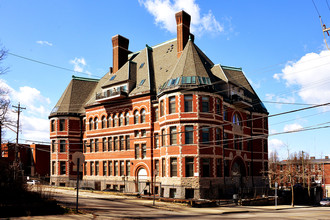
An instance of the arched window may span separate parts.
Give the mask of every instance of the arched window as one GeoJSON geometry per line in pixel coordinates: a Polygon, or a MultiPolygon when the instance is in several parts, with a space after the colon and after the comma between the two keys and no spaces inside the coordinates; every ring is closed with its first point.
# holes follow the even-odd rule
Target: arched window
{"type": "Polygon", "coordinates": [[[129,112],[127,112],[125,116],[125,124],[128,125],[129,125],[129,112]]]}
{"type": "Polygon", "coordinates": [[[98,120],[97,116],[94,120],[94,128],[95,130],[98,129],[98,120]]]}
{"type": "Polygon", "coordinates": [[[111,115],[109,115],[108,118],[107,122],[107,126],[108,128],[111,127],[111,115]]]}
{"type": "Polygon", "coordinates": [[[118,115],[115,115],[114,119],[113,126],[114,127],[118,125],[118,115]]]}
{"type": "Polygon", "coordinates": [[[135,110],[134,113],[134,124],[137,124],[139,119],[139,114],[137,110],[135,110]]]}
{"type": "Polygon", "coordinates": [[[102,119],[102,129],[106,128],[106,125],[107,121],[105,116],[103,116],[102,119]]]}
{"type": "Polygon", "coordinates": [[[89,121],[89,130],[93,130],[93,118],[90,118],[89,121]]]}
{"type": "Polygon", "coordinates": [[[119,126],[123,126],[123,122],[124,118],[123,113],[121,113],[119,119],[119,126]]]}
{"type": "Polygon", "coordinates": [[[233,115],[233,124],[235,124],[241,126],[242,124],[240,116],[236,113],[233,115]]]}
{"type": "Polygon", "coordinates": [[[146,113],[145,109],[142,109],[141,112],[141,123],[145,123],[146,117],[146,113]]]}

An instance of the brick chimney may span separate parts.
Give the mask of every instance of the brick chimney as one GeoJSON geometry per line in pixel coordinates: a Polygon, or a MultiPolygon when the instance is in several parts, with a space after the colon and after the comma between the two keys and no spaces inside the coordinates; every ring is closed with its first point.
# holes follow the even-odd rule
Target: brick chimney
{"type": "Polygon", "coordinates": [[[178,59],[180,57],[185,46],[188,41],[190,33],[190,26],[191,16],[184,11],[183,10],[179,12],[178,12],[175,14],[177,26],[177,55],[178,59]]]}
{"type": "Polygon", "coordinates": [[[113,73],[115,73],[126,63],[128,59],[128,55],[130,52],[128,49],[129,44],[129,40],[126,38],[120,35],[117,35],[113,37],[112,36],[113,54],[113,73]]]}

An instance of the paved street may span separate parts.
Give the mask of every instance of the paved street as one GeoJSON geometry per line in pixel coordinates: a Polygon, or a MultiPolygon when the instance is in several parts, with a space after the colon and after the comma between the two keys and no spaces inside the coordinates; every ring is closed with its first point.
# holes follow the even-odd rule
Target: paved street
{"type": "MultiPolygon", "coordinates": [[[[247,206],[199,208],[193,208],[185,205],[179,204],[160,202],[156,201],[156,206],[153,207],[152,200],[148,200],[138,199],[134,197],[128,197],[106,193],[95,193],[84,191],[80,191],[79,206],[86,214],[57,216],[44,216],[28,218],[29,217],[13,218],[14,219],[88,219],[175,219],[248,219],[246,218],[270,219],[330,219],[330,207],[316,207],[296,206],[294,209],[289,206],[278,206],[276,210],[274,206],[247,206]]],[[[75,191],[48,187],[46,189],[59,201],[67,206],[75,207],[75,191]]]]}

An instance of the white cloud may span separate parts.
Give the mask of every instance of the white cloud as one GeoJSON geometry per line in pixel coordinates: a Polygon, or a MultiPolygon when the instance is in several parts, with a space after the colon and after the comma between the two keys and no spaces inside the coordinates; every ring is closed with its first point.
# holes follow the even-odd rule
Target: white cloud
{"type": "Polygon", "coordinates": [[[330,69],[330,65],[329,61],[330,57],[330,50],[324,50],[319,53],[309,53],[305,55],[295,62],[292,61],[288,62],[284,69],[282,69],[282,73],[277,75],[276,74],[272,77],[277,78],[282,78],[286,83],[287,87],[294,86],[298,86],[299,88],[298,94],[304,102],[309,103],[317,104],[326,103],[330,101],[330,86],[329,88],[330,79],[329,75],[330,69]]]}
{"type": "Polygon", "coordinates": [[[74,71],[79,72],[84,72],[84,67],[87,65],[85,59],[83,58],[77,58],[77,56],[74,60],[70,60],[70,63],[74,65],[74,71]]]}
{"type": "Polygon", "coordinates": [[[270,151],[277,151],[282,150],[280,149],[286,146],[284,142],[282,140],[278,139],[269,139],[268,142],[268,144],[270,151]]]}
{"type": "Polygon", "coordinates": [[[176,22],[174,17],[175,13],[181,10],[185,11],[191,15],[191,32],[199,36],[206,32],[209,33],[216,34],[224,31],[223,27],[216,19],[211,10],[207,14],[201,15],[199,6],[195,2],[195,0],[139,0],[140,4],[145,6],[148,11],[155,17],[155,23],[161,27],[171,32],[172,33],[176,33],[176,22]]]}
{"type": "Polygon", "coordinates": [[[42,45],[53,46],[53,44],[47,41],[43,41],[39,40],[40,41],[36,41],[36,43],[42,45]]]}
{"type": "Polygon", "coordinates": [[[285,131],[283,132],[296,131],[303,129],[303,126],[299,125],[301,124],[295,123],[293,124],[289,124],[285,125],[283,130],[285,131]]]}
{"type": "MultiPolygon", "coordinates": [[[[26,86],[20,87],[17,91],[10,87],[5,81],[0,79],[0,87],[5,89],[9,91],[8,97],[11,101],[11,104],[17,106],[18,101],[20,103],[22,108],[23,107],[27,109],[22,110],[20,123],[22,126],[21,130],[22,132],[21,138],[26,139],[49,141],[49,123],[48,116],[50,112],[51,103],[49,98],[43,96],[39,90],[26,86]]],[[[16,122],[17,118],[17,114],[10,110],[8,116],[12,122],[16,122]]],[[[13,136],[12,132],[7,132],[7,134],[13,136]]]]}
{"type": "Polygon", "coordinates": [[[292,96],[280,97],[282,96],[277,96],[274,94],[272,94],[270,93],[265,95],[265,99],[268,101],[278,102],[278,104],[276,104],[276,107],[279,108],[283,107],[281,106],[283,105],[279,103],[293,103],[295,102],[295,98],[292,96]]]}

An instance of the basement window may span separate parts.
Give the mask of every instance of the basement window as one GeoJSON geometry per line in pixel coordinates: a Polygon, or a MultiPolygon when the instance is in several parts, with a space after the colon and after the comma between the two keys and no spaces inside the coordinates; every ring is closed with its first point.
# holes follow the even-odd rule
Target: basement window
{"type": "Polygon", "coordinates": [[[113,75],[110,79],[110,81],[114,80],[116,76],[117,75],[113,75]]]}

